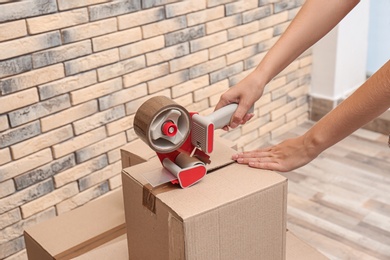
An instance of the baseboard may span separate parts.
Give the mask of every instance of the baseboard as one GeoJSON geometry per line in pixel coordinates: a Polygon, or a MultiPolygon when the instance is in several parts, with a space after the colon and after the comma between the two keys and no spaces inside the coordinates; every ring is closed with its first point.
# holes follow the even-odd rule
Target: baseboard
{"type": "MultiPolygon", "coordinates": [[[[336,106],[341,103],[342,99],[336,101],[322,98],[314,97],[310,97],[310,120],[314,121],[318,121],[320,119],[332,110],[336,106]]],[[[362,127],[362,128],[380,133],[387,135],[390,133],[390,109],[380,116],[362,127]]]]}

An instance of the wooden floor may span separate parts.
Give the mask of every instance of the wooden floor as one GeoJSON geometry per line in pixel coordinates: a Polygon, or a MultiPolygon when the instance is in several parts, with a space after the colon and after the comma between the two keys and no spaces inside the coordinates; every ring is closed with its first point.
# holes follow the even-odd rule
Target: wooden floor
{"type": "MultiPolygon", "coordinates": [[[[387,144],[387,136],[365,130],[359,130],[352,135],[326,151],[309,164],[292,172],[282,174],[289,179],[288,190],[288,229],[331,259],[390,259],[390,149],[387,144]]],[[[272,143],[277,143],[282,140],[302,134],[312,126],[310,121],[285,134],[272,143]]]]}

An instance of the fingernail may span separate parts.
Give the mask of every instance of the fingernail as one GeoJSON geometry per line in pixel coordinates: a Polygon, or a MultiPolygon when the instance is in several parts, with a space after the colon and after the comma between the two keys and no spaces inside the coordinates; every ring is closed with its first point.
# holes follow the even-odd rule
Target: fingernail
{"type": "Polygon", "coordinates": [[[235,128],[239,125],[233,122],[230,124],[231,129],[232,128],[235,128]]]}

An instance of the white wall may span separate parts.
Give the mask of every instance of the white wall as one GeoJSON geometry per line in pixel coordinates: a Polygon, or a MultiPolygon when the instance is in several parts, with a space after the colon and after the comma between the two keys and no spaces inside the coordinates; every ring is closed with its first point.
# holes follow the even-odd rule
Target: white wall
{"type": "Polygon", "coordinates": [[[311,89],[311,95],[316,97],[328,99],[333,99],[334,94],[335,70],[337,48],[338,26],[331,31],[322,39],[314,45],[313,50],[312,74],[311,89]]]}
{"type": "Polygon", "coordinates": [[[369,17],[369,1],[363,0],[348,15],[340,24],[338,32],[337,46],[335,74],[335,98],[341,98],[349,94],[366,81],[366,67],[367,61],[368,39],[369,17]]]}
{"type": "Polygon", "coordinates": [[[365,81],[366,74],[368,36],[369,12],[369,1],[362,1],[344,18],[345,19],[313,47],[313,68],[311,88],[311,95],[317,97],[335,101],[338,99],[343,98],[358,87],[365,81]]]}

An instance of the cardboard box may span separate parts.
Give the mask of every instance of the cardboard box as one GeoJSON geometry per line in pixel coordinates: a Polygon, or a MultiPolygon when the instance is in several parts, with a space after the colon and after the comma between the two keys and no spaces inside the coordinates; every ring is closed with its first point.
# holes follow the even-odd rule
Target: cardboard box
{"type": "Polygon", "coordinates": [[[128,241],[129,259],[155,260],[174,259],[225,259],[285,259],[286,245],[286,211],[287,179],[274,172],[264,171],[233,163],[230,158],[235,151],[221,143],[216,142],[206,177],[190,188],[182,189],[178,186],[168,184],[153,188],[145,177],[145,173],[158,172],[161,167],[161,162],[156,158],[152,158],[147,162],[123,169],[122,176],[128,241]]]}
{"type": "Polygon", "coordinates": [[[28,228],[24,232],[25,239],[28,258],[31,260],[62,259],[69,259],[78,256],[110,241],[126,233],[122,190],[119,189],[90,202],[83,206],[44,222],[28,228]]]}

